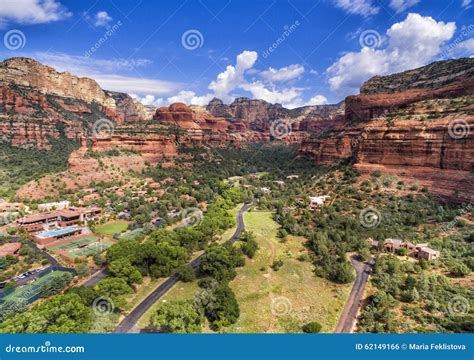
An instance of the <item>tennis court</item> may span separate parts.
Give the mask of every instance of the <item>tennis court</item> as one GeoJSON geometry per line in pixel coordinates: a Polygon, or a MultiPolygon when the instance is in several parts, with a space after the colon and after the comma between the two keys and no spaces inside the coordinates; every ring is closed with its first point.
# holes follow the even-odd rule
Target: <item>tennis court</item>
{"type": "Polygon", "coordinates": [[[63,276],[66,273],[63,271],[53,271],[39,278],[35,281],[27,285],[21,287],[16,290],[12,293],[3,298],[3,300],[24,300],[30,303],[36,299],[39,295],[43,286],[47,284],[55,278],[63,276]]]}
{"type": "Polygon", "coordinates": [[[49,250],[56,252],[60,252],[70,258],[82,257],[82,256],[86,257],[93,254],[97,253],[101,253],[113,244],[113,242],[109,240],[101,240],[99,241],[97,237],[93,236],[88,236],[76,239],[64,244],[58,245],[50,248],[49,250]]]}

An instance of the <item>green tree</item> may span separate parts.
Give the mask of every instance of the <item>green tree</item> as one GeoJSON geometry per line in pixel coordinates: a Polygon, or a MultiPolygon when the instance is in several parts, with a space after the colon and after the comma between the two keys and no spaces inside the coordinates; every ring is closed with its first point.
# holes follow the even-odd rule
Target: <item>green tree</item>
{"type": "Polygon", "coordinates": [[[186,282],[191,282],[195,280],[196,276],[194,268],[193,268],[189,265],[184,265],[178,269],[177,273],[181,281],[186,282]]]}
{"type": "Polygon", "coordinates": [[[109,265],[109,270],[111,275],[119,278],[123,278],[130,285],[135,283],[140,284],[143,282],[143,278],[141,274],[137,268],[131,264],[129,260],[125,258],[119,259],[112,261],[109,265]]]}
{"type": "Polygon", "coordinates": [[[205,276],[209,276],[219,281],[230,281],[236,276],[236,272],[234,268],[241,263],[241,255],[235,252],[235,250],[230,246],[222,246],[212,245],[203,256],[199,268],[200,273],[205,276]]]}
{"type": "Polygon", "coordinates": [[[161,305],[152,316],[150,320],[150,326],[160,329],[165,332],[172,333],[200,333],[202,328],[203,315],[201,309],[193,304],[192,301],[169,301],[161,305]]]}
{"type": "Polygon", "coordinates": [[[348,261],[344,261],[343,263],[339,263],[336,267],[334,272],[333,279],[338,282],[344,284],[352,282],[355,278],[354,271],[351,265],[348,261]]]}
{"type": "Polygon", "coordinates": [[[27,312],[23,312],[10,317],[0,325],[0,333],[86,333],[90,329],[92,322],[92,309],[84,304],[81,298],[76,294],[71,293],[69,294],[59,295],[48,301],[40,303],[27,312]]]}
{"type": "Polygon", "coordinates": [[[94,289],[99,296],[111,299],[115,308],[121,308],[125,305],[125,301],[122,295],[133,293],[133,289],[127,284],[126,280],[122,278],[109,277],[102,280],[94,286],[94,289]]]}
{"type": "Polygon", "coordinates": [[[243,243],[241,247],[242,252],[247,256],[250,258],[253,258],[259,247],[254,234],[250,232],[244,232],[241,237],[240,239],[243,243]]]}
{"type": "Polygon", "coordinates": [[[209,302],[205,307],[205,314],[212,327],[216,330],[230,325],[236,322],[240,315],[240,309],[232,289],[228,285],[221,283],[214,288],[209,302]]]}

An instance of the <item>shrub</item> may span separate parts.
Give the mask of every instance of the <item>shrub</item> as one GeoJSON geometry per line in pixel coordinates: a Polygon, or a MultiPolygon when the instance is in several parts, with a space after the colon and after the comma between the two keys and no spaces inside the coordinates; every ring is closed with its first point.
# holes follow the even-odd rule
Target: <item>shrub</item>
{"type": "Polygon", "coordinates": [[[317,322],[312,322],[305,324],[302,328],[303,332],[308,333],[318,333],[321,331],[322,327],[322,325],[317,322]]]}
{"type": "Polygon", "coordinates": [[[278,271],[284,264],[282,260],[280,259],[278,260],[274,260],[273,265],[272,263],[271,267],[274,271],[278,271]]]}

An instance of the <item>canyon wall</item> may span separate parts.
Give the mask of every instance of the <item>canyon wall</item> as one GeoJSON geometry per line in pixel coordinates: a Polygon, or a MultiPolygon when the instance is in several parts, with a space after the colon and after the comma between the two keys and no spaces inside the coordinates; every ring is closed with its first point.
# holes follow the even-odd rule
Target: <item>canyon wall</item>
{"type": "Polygon", "coordinates": [[[436,63],[400,74],[370,79],[362,86],[360,95],[345,98],[345,117],[335,122],[333,126],[303,142],[301,152],[314,157],[316,163],[325,165],[344,160],[351,161],[355,167],[365,174],[376,170],[404,177],[411,177],[419,181],[420,185],[429,187],[432,192],[449,201],[462,202],[474,201],[474,185],[472,173],[474,167],[474,59],[460,59],[436,63]]]}
{"type": "Polygon", "coordinates": [[[0,63],[0,137],[2,141],[13,146],[47,148],[51,147],[51,140],[61,136],[70,139],[78,139],[92,132],[95,122],[101,119],[108,119],[117,124],[128,122],[147,120],[151,118],[149,111],[140,103],[126,94],[106,91],[102,90],[96,81],[91,79],[78,77],[65,72],[58,72],[54,69],[29,58],[11,58],[0,63]]]}

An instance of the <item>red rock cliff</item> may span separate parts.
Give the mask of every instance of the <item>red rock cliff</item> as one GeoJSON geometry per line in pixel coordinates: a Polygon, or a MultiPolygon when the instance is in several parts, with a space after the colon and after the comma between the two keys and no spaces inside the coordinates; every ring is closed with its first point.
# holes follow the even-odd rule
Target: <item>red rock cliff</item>
{"type": "Polygon", "coordinates": [[[431,191],[450,201],[463,202],[474,201],[474,185],[472,173],[474,166],[474,59],[461,59],[435,63],[428,66],[387,77],[377,77],[364,84],[361,89],[361,95],[347,97],[345,103],[345,118],[335,122],[333,127],[304,142],[301,151],[314,157],[318,164],[328,164],[343,160],[351,160],[356,168],[364,172],[371,172],[375,169],[402,176],[410,176],[418,180],[421,185],[429,187],[431,191]]]}

